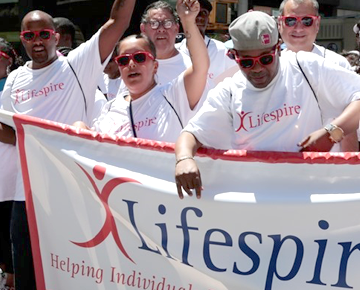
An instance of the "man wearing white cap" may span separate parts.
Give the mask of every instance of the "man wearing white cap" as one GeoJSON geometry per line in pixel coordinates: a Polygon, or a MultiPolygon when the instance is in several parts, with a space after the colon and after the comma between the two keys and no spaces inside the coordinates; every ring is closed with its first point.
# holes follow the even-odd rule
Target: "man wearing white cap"
{"type": "Polygon", "coordinates": [[[199,171],[193,157],[199,147],[203,146],[221,149],[239,149],[265,151],[328,151],[346,135],[358,129],[360,110],[360,76],[307,52],[300,52],[292,57],[280,58],[277,24],[274,19],[265,13],[253,11],[243,14],[231,23],[229,29],[234,45],[232,55],[241,69],[232,78],[228,78],[209,93],[208,97],[201,109],[185,128],[176,143],[176,181],[179,197],[183,198],[182,188],[191,196],[194,188],[199,199],[201,195],[201,181],[199,171]],[[308,81],[316,94],[314,95],[307,82],[308,81]]]}

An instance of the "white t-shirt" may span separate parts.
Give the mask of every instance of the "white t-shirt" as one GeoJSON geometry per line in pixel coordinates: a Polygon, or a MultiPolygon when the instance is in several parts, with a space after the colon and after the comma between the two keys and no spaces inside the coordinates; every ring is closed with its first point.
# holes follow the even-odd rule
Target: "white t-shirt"
{"type": "MultiPolygon", "coordinates": [[[[0,142],[0,166],[1,170],[0,179],[0,202],[13,200],[15,194],[17,167],[16,163],[17,157],[16,147],[12,145],[7,144],[0,142]]],[[[2,91],[0,91],[0,97],[1,97],[2,91]]],[[[1,105],[1,99],[0,100],[0,107],[1,105]]]]}
{"type": "Polygon", "coordinates": [[[312,53],[300,51],[297,55],[300,64],[318,98],[318,103],[297,64],[294,53],[285,58],[280,58],[280,65],[278,73],[269,85],[262,89],[256,88],[248,81],[237,73],[232,78],[228,78],[209,93],[209,97],[200,110],[184,130],[192,133],[205,146],[221,149],[237,149],[271,151],[283,151],[294,152],[299,151],[298,143],[311,133],[321,128],[329,121],[339,116],[347,105],[352,101],[360,99],[360,76],[334,64],[312,53]]]}
{"type": "Polygon", "coordinates": [[[166,84],[176,78],[182,73],[189,67],[193,64],[192,63],[191,60],[189,56],[180,51],[179,50],[179,54],[167,59],[155,59],[157,60],[159,64],[156,76],[155,77],[156,82],[161,86],[166,84]]]}
{"type": "MultiPolygon", "coordinates": [[[[237,63],[233,60],[232,60],[226,55],[228,50],[223,42],[205,36],[204,41],[207,47],[208,52],[210,60],[210,66],[208,72],[208,81],[211,83],[215,82],[218,76],[222,75],[225,71],[230,70],[234,68],[238,68],[237,63]]],[[[186,43],[186,37],[179,43],[175,46],[182,52],[189,56],[189,52],[186,43]]]]}
{"type": "Polygon", "coordinates": [[[169,142],[175,142],[182,129],[181,122],[185,126],[189,120],[191,111],[186,94],[184,83],[183,73],[179,77],[163,86],[157,85],[150,91],[138,99],[132,101],[130,111],[130,103],[123,98],[129,93],[126,92],[106,104],[103,109],[102,114],[94,124],[93,129],[99,132],[108,134],[126,137],[134,137],[133,128],[135,129],[137,137],[146,139],[169,142]],[[133,126],[131,120],[131,111],[133,118],[133,126]]]}
{"type": "Polygon", "coordinates": [[[116,96],[124,91],[127,91],[127,89],[121,77],[114,79],[110,79],[108,75],[106,74],[104,74],[105,94],[106,92],[107,98],[107,100],[110,101],[116,97],[116,96]]]}
{"type": "MultiPolygon", "coordinates": [[[[322,46],[320,46],[314,43],[313,48],[311,52],[316,54],[334,63],[349,70],[353,70],[350,64],[347,60],[346,58],[339,54],[322,46]]],[[[285,53],[292,52],[286,48],[281,53],[282,57],[285,53]]]]}
{"type": "MultiPolygon", "coordinates": [[[[100,29],[92,38],[75,49],[71,51],[67,57],[60,57],[51,64],[44,68],[34,70],[29,68],[28,63],[14,71],[8,77],[1,97],[2,103],[2,109],[19,114],[24,114],[58,122],[68,124],[72,124],[76,121],[83,121],[89,125],[93,116],[95,96],[98,81],[110,56],[104,63],[101,63],[99,48],[99,43],[100,29]],[[69,66],[69,62],[75,71],[85,96],[85,100],[75,75],[69,66]]],[[[18,171],[15,200],[25,200],[21,173],[20,169],[18,171]]]]}

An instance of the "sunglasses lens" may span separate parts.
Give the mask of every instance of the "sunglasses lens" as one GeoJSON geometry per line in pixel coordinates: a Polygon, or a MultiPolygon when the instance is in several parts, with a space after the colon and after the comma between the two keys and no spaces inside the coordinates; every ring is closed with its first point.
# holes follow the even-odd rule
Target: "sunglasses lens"
{"type": "Polygon", "coordinates": [[[130,61],[130,57],[128,56],[122,56],[118,58],[117,57],[117,61],[118,65],[123,66],[124,66],[128,65],[130,61]]]}
{"type": "Polygon", "coordinates": [[[27,41],[30,41],[34,39],[35,37],[35,33],[33,32],[27,32],[23,34],[23,38],[27,41]]]}
{"type": "Polygon", "coordinates": [[[303,17],[301,21],[303,25],[308,27],[312,25],[313,23],[313,18],[309,17],[303,17]]]}
{"type": "Polygon", "coordinates": [[[293,17],[286,17],[285,20],[285,25],[289,27],[292,27],[296,25],[297,19],[293,17]]]}
{"type": "Polygon", "coordinates": [[[43,30],[39,32],[39,34],[40,38],[41,38],[45,40],[49,39],[51,35],[50,31],[47,31],[43,30]]]}
{"type": "Polygon", "coordinates": [[[146,61],[146,54],[141,52],[139,53],[137,53],[133,55],[134,60],[138,63],[142,63],[146,61]]]}
{"type": "Polygon", "coordinates": [[[260,63],[263,65],[267,65],[272,63],[273,61],[273,56],[271,55],[267,55],[260,58],[260,63]]]}
{"type": "Polygon", "coordinates": [[[254,60],[252,59],[241,59],[243,60],[239,60],[241,61],[239,62],[242,67],[245,68],[251,68],[254,64],[254,60]]]}

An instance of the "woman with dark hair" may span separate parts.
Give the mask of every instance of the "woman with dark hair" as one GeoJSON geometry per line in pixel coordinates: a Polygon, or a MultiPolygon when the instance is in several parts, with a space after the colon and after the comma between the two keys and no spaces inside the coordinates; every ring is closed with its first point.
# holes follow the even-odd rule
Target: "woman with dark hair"
{"type": "Polygon", "coordinates": [[[4,39],[0,37],[0,97],[7,77],[10,72],[14,70],[18,67],[23,64],[22,58],[18,55],[11,44],[4,39]]]}
{"type": "MultiPolygon", "coordinates": [[[[13,204],[12,200],[15,192],[16,174],[16,155],[15,146],[3,143],[0,143],[0,166],[1,170],[0,179],[0,219],[1,223],[0,230],[0,289],[10,289],[13,285],[13,267],[11,254],[10,233],[10,221],[12,205],[13,204]]],[[[18,67],[23,64],[22,60],[15,51],[11,44],[4,39],[0,37],[0,97],[7,77],[9,73],[18,67]]]]}
{"type": "MultiPolygon", "coordinates": [[[[158,85],[156,81],[156,75],[159,64],[156,58],[156,48],[152,41],[144,35],[132,35],[122,40],[119,45],[119,55],[114,59],[119,67],[123,81],[127,87],[128,91],[118,95],[114,100],[107,103],[98,119],[93,125],[93,129],[99,132],[126,137],[134,137],[169,142],[175,142],[183,127],[192,116],[205,88],[209,63],[209,59],[204,41],[196,25],[195,19],[200,9],[199,1],[193,0],[177,0],[177,11],[180,17],[188,42],[192,65],[171,82],[164,85],[158,85]]],[[[157,25],[159,30],[165,29],[166,19],[152,20],[157,25]]],[[[76,126],[84,128],[83,124],[75,123],[76,126]]]]}

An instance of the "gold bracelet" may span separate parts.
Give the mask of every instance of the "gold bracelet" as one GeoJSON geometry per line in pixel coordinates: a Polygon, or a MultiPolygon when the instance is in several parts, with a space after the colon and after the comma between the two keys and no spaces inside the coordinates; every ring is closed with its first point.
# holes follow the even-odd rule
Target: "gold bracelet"
{"type": "Polygon", "coordinates": [[[195,160],[194,159],[194,157],[190,156],[186,156],[179,158],[176,162],[175,166],[182,161],[189,159],[195,160]]]}

